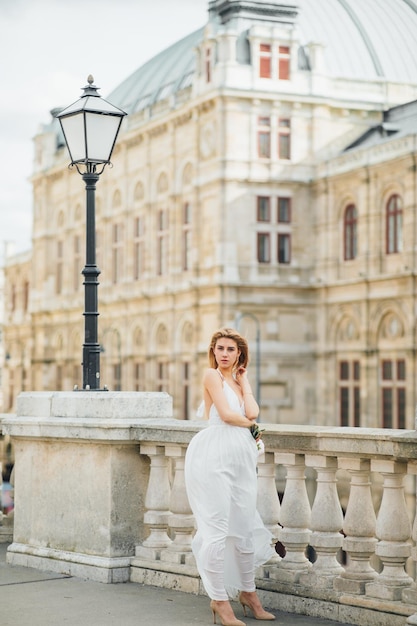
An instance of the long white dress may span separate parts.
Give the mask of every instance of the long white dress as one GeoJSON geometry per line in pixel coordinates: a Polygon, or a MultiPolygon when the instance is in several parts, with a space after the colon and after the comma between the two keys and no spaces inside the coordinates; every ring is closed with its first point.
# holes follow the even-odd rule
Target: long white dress
{"type": "MultiPolygon", "coordinates": [[[[256,468],[258,456],[257,445],[248,428],[228,425],[220,417],[213,404],[209,414],[208,426],[193,437],[188,447],[185,459],[185,480],[189,502],[195,518],[197,530],[192,543],[192,548],[199,573],[208,596],[215,600],[227,600],[239,591],[255,591],[254,575],[256,567],[268,561],[275,553],[271,545],[272,535],[265,527],[256,509],[257,491],[257,479],[256,468]]],[[[223,380],[223,389],[231,409],[244,414],[244,407],[233,389],[223,380]]]]}

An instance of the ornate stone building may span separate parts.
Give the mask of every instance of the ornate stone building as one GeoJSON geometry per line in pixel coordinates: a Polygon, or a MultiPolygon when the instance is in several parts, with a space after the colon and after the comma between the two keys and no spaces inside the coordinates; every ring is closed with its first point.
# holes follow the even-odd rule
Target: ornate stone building
{"type": "MultiPolygon", "coordinates": [[[[99,288],[99,339],[102,346],[101,381],[116,390],[165,390],[173,396],[175,417],[192,418],[201,396],[200,381],[210,335],[221,325],[236,325],[248,337],[252,351],[252,380],[260,395],[263,422],[413,427],[416,398],[416,283],[417,261],[416,122],[417,62],[414,52],[417,6],[413,1],[304,0],[283,2],[212,0],[207,25],[156,56],[125,80],[107,99],[127,112],[110,167],[101,175],[96,194],[99,288]]],[[[67,168],[69,160],[53,110],[51,123],[35,138],[33,245],[29,260],[10,259],[6,265],[5,354],[19,337],[25,358],[4,364],[5,411],[13,410],[15,396],[25,386],[34,390],[70,389],[81,382],[81,352],[83,340],[83,290],[85,190],[79,175],[67,168]]]]}

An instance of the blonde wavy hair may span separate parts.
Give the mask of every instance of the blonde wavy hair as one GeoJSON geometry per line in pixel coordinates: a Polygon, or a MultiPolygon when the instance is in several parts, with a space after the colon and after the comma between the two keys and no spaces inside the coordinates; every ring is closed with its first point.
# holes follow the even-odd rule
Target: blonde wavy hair
{"type": "Polygon", "coordinates": [[[215,369],[217,368],[217,363],[214,354],[214,349],[218,340],[222,338],[227,338],[233,340],[237,345],[238,350],[240,353],[238,360],[233,369],[237,369],[240,367],[246,368],[249,362],[249,351],[248,344],[245,338],[240,335],[236,330],[229,328],[222,328],[215,332],[212,336],[208,351],[209,366],[215,369]]]}

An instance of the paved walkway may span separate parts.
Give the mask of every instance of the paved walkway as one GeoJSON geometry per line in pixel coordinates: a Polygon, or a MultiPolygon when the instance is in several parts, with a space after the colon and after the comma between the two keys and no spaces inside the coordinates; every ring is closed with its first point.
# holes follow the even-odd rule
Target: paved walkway
{"type": "MultiPolygon", "coordinates": [[[[103,584],[41,571],[35,569],[5,564],[7,544],[0,544],[0,626],[198,626],[208,626],[213,623],[208,598],[190,594],[132,583],[118,584],[103,584]]],[[[346,626],[338,622],[281,612],[276,612],[277,620],[271,623],[280,626],[346,626]]],[[[240,605],[233,604],[237,617],[244,619],[240,605]]],[[[251,618],[245,618],[246,626],[253,626],[260,623],[251,618]]]]}

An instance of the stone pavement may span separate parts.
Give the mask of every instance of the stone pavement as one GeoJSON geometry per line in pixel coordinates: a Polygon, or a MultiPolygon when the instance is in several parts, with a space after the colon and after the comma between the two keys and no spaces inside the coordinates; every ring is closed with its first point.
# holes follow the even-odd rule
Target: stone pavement
{"type": "MultiPolygon", "coordinates": [[[[104,584],[19,566],[6,565],[6,554],[7,544],[0,544],[0,626],[192,626],[209,626],[213,622],[207,597],[133,583],[115,584],[104,584]]],[[[277,618],[272,624],[279,626],[348,626],[337,622],[318,618],[275,611],[277,618]]],[[[240,605],[233,603],[236,616],[246,622],[247,626],[253,626],[260,623],[252,618],[244,618],[240,605]]]]}

